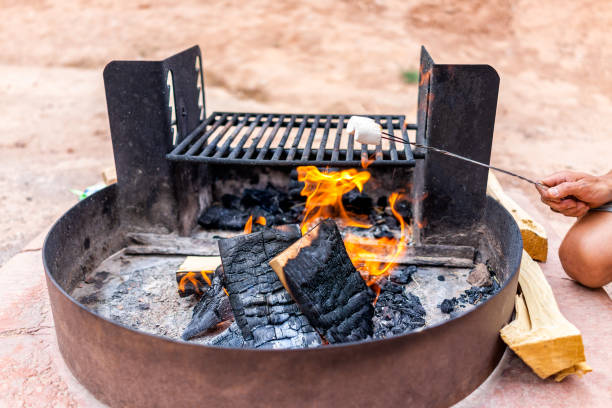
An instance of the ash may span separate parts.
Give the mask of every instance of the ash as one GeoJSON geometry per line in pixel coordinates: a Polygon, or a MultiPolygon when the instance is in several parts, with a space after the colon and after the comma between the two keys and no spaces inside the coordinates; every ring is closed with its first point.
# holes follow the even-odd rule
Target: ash
{"type": "Polygon", "coordinates": [[[381,290],[375,308],[375,314],[373,319],[374,325],[374,338],[383,338],[405,333],[424,326],[426,322],[425,319],[426,312],[421,303],[419,298],[412,293],[407,292],[405,286],[387,280],[383,278],[379,283],[381,290]]]}
{"type": "MultiPolygon", "coordinates": [[[[71,296],[91,310],[101,316],[133,329],[156,335],[167,337],[174,340],[181,340],[181,335],[191,320],[193,309],[197,302],[195,297],[182,298],[178,296],[175,272],[184,260],[184,256],[129,256],[120,251],[105,260],[72,291],[71,296]]],[[[240,338],[227,338],[233,331],[225,325],[203,337],[193,339],[192,342],[226,346],[242,347],[244,341],[240,338]]]]}

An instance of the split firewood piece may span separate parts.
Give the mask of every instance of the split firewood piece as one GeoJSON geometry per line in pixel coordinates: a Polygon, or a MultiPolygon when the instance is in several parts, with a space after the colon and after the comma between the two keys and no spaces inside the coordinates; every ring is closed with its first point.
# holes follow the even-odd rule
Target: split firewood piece
{"type": "Polygon", "coordinates": [[[579,330],[562,315],[558,307],[551,288],[537,263],[533,261],[524,250],[519,275],[519,283],[523,294],[516,296],[516,319],[501,329],[500,334],[505,343],[541,378],[546,378],[555,374],[555,380],[560,381],[568,375],[573,374],[582,375],[592,370],[586,363],[582,338],[579,330]]]}
{"type": "Polygon", "coordinates": [[[364,339],[372,335],[374,309],[372,304],[375,294],[369,289],[349,258],[340,233],[334,221],[324,220],[300,239],[270,261],[270,264],[287,290],[295,300],[310,322],[329,343],[337,343],[364,339]]]}
{"type": "Polygon", "coordinates": [[[134,233],[128,233],[127,236],[129,244],[125,249],[125,253],[131,255],[167,255],[171,256],[178,255],[209,256],[219,256],[218,247],[216,239],[211,239],[191,237],[182,237],[172,234],[134,233]]]}
{"type": "Polygon", "coordinates": [[[229,298],[236,321],[241,330],[245,340],[257,348],[301,348],[321,345],[321,338],[301,312],[268,263],[275,256],[284,250],[301,236],[298,226],[292,228],[276,229],[266,229],[250,234],[219,240],[219,247],[224,271],[222,281],[229,294],[229,298]]]}
{"type": "Polygon", "coordinates": [[[221,263],[221,258],[217,256],[204,257],[196,256],[188,256],[185,260],[179,267],[176,273],[176,280],[178,284],[179,296],[184,297],[196,294],[200,295],[206,292],[211,285],[211,279],[210,277],[221,263]]]}
{"type": "Polygon", "coordinates": [[[518,224],[522,236],[524,248],[533,260],[545,262],[547,258],[548,242],[546,232],[541,224],[532,219],[527,212],[520,207],[517,203],[504,192],[499,182],[493,173],[489,170],[487,193],[503,205],[510,213],[518,224]]]}
{"type": "Polygon", "coordinates": [[[115,167],[107,167],[109,168],[105,168],[102,172],[102,177],[104,182],[106,186],[113,184],[117,182],[117,175],[115,167]]]}
{"type": "Polygon", "coordinates": [[[193,312],[192,319],[183,333],[182,338],[187,340],[200,335],[220,324],[233,318],[233,315],[229,299],[224,290],[221,280],[220,265],[213,278],[210,287],[195,306],[193,312]]]}

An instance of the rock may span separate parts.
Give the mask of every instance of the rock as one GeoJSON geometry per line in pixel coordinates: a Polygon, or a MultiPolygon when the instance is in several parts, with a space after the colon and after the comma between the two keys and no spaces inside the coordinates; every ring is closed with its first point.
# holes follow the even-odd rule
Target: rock
{"type": "Polygon", "coordinates": [[[481,287],[487,287],[492,285],[492,282],[490,274],[486,265],[482,263],[478,263],[475,267],[470,273],[467,279],[468,283],[474,286],[481,287]]]}
{"type": "Polygon", "coordinates": [[[454,303],[452,299],[444,299],[440,306],[442,313],[446,313],[447,314],[451,313],[454,309],[454,303]]]}

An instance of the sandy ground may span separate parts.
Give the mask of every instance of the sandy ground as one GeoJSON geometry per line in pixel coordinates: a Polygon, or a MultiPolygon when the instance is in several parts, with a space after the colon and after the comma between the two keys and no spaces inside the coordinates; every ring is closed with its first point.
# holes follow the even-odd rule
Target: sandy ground
{"type": "MultiPolygon", "coordinates": [[[[431,1],[270,1],[217,1],[204,3],[193,1],[135,2],[128,6],[122,1],[32,1],[0,0],[0,111],[3,115],[0,124],[0,207],[4,213],[0,220],[0,265],[77,201],[69,188],[82,188],[100,181],[100,171],[113,163],[101,71],[111,59],[161,59],[196,43],[203,51],[208,109],[372,113],[402,113],[415,117],[416,86],[402,82],[401,71],[418,68],[419,45],[424,44],[438,63],[488,63],[499,71],[501,83],[492,162],[536,178],[560,169],[578,169],[599,174],[610,169],[612,146],[612,38],[612,2],[604,0],[584,1],[431,1]]],[[[572,222],[539,206],[537,217],[545,217],[561,236],[572,222]]],[[[501,176],[505,188],[520,189],[528,200],[538,199],[531,187],[501,176]]]]}

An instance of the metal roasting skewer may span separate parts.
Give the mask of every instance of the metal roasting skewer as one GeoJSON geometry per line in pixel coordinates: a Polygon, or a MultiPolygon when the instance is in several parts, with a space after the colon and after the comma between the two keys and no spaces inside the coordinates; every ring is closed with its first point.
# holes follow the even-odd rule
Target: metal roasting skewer
{"type": "Polygon", "coordinates": [[[507,170],[503,169],[477,161],[445,150],[430,146],[423,145],[418,143],[407,141],[399,138],[391,134],[384,132],[380,132],[386,136],[381,136],[381,138],[392,141],[400,143],[412,145],[416,147],[430,150],[478,165],[484,167],[497,171],[501,172],[528,182],[535,185],[539,186],[544,189],[548,189],[548,187],[541,183],[520,175],[507,170]]]}

